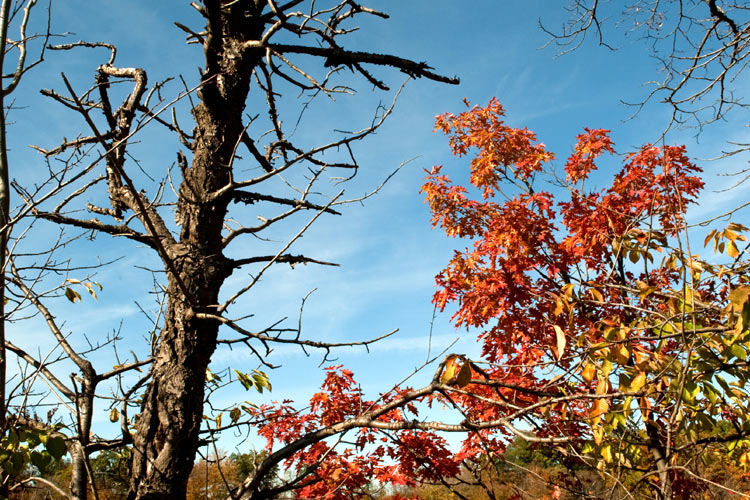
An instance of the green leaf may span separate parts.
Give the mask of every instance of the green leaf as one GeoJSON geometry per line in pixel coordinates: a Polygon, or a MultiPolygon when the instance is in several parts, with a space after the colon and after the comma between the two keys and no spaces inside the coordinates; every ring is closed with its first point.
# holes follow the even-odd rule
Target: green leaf
{"type": "Polygon", "coordinates": [[[730,392],[730,388],[726,381],[721,377],[719,375],[715,375],[716,380],[725,392],[730,392]]]}
{"type": "Polygon", "coordinates": [[[17,476],[22,472],[26,461],[26,457],[24,452],[17,451],[11,454],[10,460],[9,460],[2,465],[10,475],[17,476]]]}
{"type": "Polygon", "coordinates": [[[746,360],[746,357],[747,353],[743,347],[741,345],[737,344],[733,344],[729,349],[730,354],[742,361],[746,360]]]}
{"type": "Polygon", "coordinates": [[[45,451],[40,452],[38,451],[32,451],[30,456],[31,464],[43,473],[52,461],[52,457],[49,452],[45,451]]]}
{"type": "Polygon", "coordinates": [[[740,332],[747,330],[750,325],[750,301],[746,301],[744,305],[739,319],[740,324],[739,329],[740,327],[740,332]]]}
{"type": "Polygon", "coordinates": [[[626,428],[627,418],[625,414],[621,412],[613,413],[612,423],[614,431],[619,427],[626,428]]]}
{"type": "Polygon", "coordinates": [[[716,423],[711,417],[706,414],[702,412],[698,412],[695,416],[696,422],[699,429],[704,432],[709,432],[715,428],[716,428],[716,423]]]}
{"type": "Polygon", "coordinates": [[[40,444],[41,440],[40,433],[31,429],[27,429],[25,433],[25,440],[28,444],[29,448],[34,448],[40,444]]]}
{"type": "Polygon", "coordinates": [[[60,460],[67,452],[67,448],[65,442],[63,438],[59,436],[50,436],[47,440],[45,446],[47,450],[56,460],[60,460]]]}
{"type": "Polygon", "coordinates": [[[715,406],[718,399],[718,391],[713,385],[708,382],[702,382],[703,391],[708,398],[711,406],[715,406]]]}
{"type": "Polygon", "coordinates": [[[207,367],[206,372],[206,381],[209,382],[217,383],[222,381],[221,377],[218,375],[214,373],[209,369],[207,367]]]}
{"type": "Polygon", "coordinates": [[[254,387],[255,385],[253,381],[248,375],[237,370],[234,370],[235,374],[236,374],[238,379],[245,389],[246,390],[248,390],[254,387]]]}
{"type": "Polygon", "coordinates": [[[262,371],[254,369],[252,377],[257,390],[262,393],[262,389],[265,388],[270,392],[272,391],[272,387],[267,374],[262,371]]]}
{"type": "Polygon", "coordinates": [[[694,405],[697,397],[700,392],[700,387],[694,382],[690,381],[685,383],[682,395],[682,400],[688,405],[694,405]]]}
{"type": "Polygon", "coordinates": [[[8,441],[7,449],[14,449],[18,447],[20,440],[19,434],[16,429],[12,428],[8,431],[7,443],[8,441]]]}

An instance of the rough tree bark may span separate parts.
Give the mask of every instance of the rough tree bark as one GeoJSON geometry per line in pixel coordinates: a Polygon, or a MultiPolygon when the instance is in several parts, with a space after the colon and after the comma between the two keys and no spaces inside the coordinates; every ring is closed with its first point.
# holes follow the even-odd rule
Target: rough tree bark
{"type": "Polygon", "coordinates": [[[167,313],[152,371],[153,380],[147,389],[134,440],[133,480],[130,498],[183,498],[197,448],[202,417],[206,368],[215,349],[219,325],[217,321],[195,318],[195,312],[212,312],[218,302],[219,289],[232,270],[221,249],[223,224],[229,200],[228,196],[213,198],[209,196],[231,183],[234,147],[243,133],[242,113],[248,93],[252,71],[261,51],[242,49],[243,43],[262,37],[263,23],[259,21],[261,7],[237,1],[224,9],[219,2],[206,2],[208,20],[205,44],[206,64],[199,96],[201,101],[194,110],[195,123],[192,166],[185,173],[179,191],[177,218],[181,225],[179,242],[164,242],[175,271],[169,274],[167,313]]]}

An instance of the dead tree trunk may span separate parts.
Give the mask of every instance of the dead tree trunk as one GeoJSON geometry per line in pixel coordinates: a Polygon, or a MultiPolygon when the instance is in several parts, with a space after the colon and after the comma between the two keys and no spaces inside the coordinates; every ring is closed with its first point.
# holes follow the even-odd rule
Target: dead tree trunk
{"type": "Polygon", "coordinates": [[[243,134],[242,114],[249,90],[251,75],[260,51],[242,49],[244,42],[261,38],[263,24],[258,22],[259,12],[245,2],[237,2],[224,9],[219,2],[206,2],[207,30],[204,46],[206,64],[199,93],[201,101],[193,111],[195,122],[192,165],[184,173],[179,192],[177,220],[181,227],[179,242],[172,246],[170,254],[176,274],[169,274],[167,313],[152,370],[152,382],[147,389],[134,440],[134,459],[131,499],[184,498],[186,486],[198,445],[203,412],[205,376],[209,361],[216,347],[219,322],[194,317],[196,312],[213,312],[217,306],[220,287],[232,270],[222,252],[222,229],[229,199],[212,195],[231,183],[234,151],[243,134]]]}

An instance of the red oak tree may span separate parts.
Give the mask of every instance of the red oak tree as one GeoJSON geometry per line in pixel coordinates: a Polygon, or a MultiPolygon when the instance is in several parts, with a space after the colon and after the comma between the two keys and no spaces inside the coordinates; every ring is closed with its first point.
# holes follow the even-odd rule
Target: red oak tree
{"type": "MultiPolygon", "coordinates": [[[[744,226],[736,223],[711,231],[705,241],[719,255],[704,259],[697,255],[684,217],[689,206],[696,203],[703,184],[684,147],[647,145],[623,157],[621,166],[605,189],[589,189],[592,174],[605,155],[616,155],[608,130],[586,129],[579,137],[560,178],[544,168],[554,157],[530,130],[512,128],[503,122],[504,109],[494,98],[487,106],[437,117],[436,129],[448,134],[454,155],[471,155],[469,186],[452,183],[439,166],[432,169],[422,190],[433,213],[432,223],[450,236],[471,239],[471,247],[457,252],[437,278],[438,290],[433,299],[439,308],[454,301],[459,307],[453,318],[457,326],[480,330],[482,362],[471,362],[472,382],[449,399],[463,410],[470,428],[490,422],[527,439],[561,445],[568,456],[608,475],[613,489],[621,494],[685,498],[712,485],[701,473],[701,458],[731,450],[730,457],[744,464],[748,457],[746,390],[750,311],[744,226]],[[551,180],[555,190],[541,190],[540,180],[551,180]]],[[[494,452],[488,431],[479,430],[476,441],[488,454],[494,452]]]]}

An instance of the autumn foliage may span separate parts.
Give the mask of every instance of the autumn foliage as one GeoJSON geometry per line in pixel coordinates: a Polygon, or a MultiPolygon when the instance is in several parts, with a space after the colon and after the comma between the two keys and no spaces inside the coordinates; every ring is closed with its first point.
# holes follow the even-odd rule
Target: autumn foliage
{"type": "Polygon", "coordinates": [[[617,157],[608,129],[584,129],[564,167],[564,178],[549,170],[553,156],[531,131],[505,125],[503,107],[494,99],[486,106],[437,117],[436,129],[448,135],[454,156],[471,156],[469,185],[454,184],[441,167],[433,167],[422,189],[433,215],[432,223],[451,236],[471,239],[471,247],[458,251],[437,278],[436,305],[442,310],[449,302],[459,305],[453,318],[457,326],[479,329],[484,365],[472,364],[476,377],[487,381],[453,397],[473,422],[495,422],[500,429],[540,441],[569,446],[569,452],[611,478],[616,490],[632,480],[636,491],[648,497],[685,497],[708,489],[709,483],[701,479],[701,461],[717,451],[713,445],[729,443],[730,458],[745,464],[748,458],[746,391],[750,314],[747,257],[739,249],[747,228],[737,222],[711,232],[706,239],[718,255],[708,261],[694,254],[698,245],[690,241],[684,216],[690,206],[696,204],[703,184],[684,147],[646,145],[632,153],[617,157]],[[622,163],[612,177],[603,167],[593,179],[598,163],[622,163]],[[607,188],[588,187],[611,179],[607,188]],[[515,420],[534,432],[509,425],[515,420]]]}
{"type": "Polygon", "coordinates": [[[750,294],[742,224],[732,223],[708,233],[705,242],[716,255],[700,258],[685,218],[688,208],[697,205],[703,182],[683,146],[647,145],[632,153],[619,156],[607,129],[584,129],[559,175],[552,168],[555,158],[530,130],[510,127],[503,120],[504,110],[494,98],[488,105],[438,117],[436,129],[448,135],[453,154],[471,158],[467,185],[454,183],[439,165],[431,170],[422,189],[433,215],[432,223],[450,236],[470,241],[437,276],[436,306],[441,309],[455,305],[454,324],[480,336],[481,359],[455,353],[442,357],[429,384],[421,388],[399,387],[368,400],[350,371],[339,365],[327,368],[323,387],[302,411],[289,401],[246,409],[265,439],[269,461],[280,460],[300,498],[427,498],[437,490],[466,496],[471,483],[491,498],[522,498],[521,483],[547,498],[712,498],[747,484],[744,480],[723,487],[716,465],[724,459],[740,472],[750,458],[750,424],[745,388],[750,347],[750,294]],[[519,440],[555,455],[549,464],[535,464],[535,481],[507,480],[514,458],[504,452],[519,440]],[[462,447],[453,450],[441,433],[462,433],[462,447]],[[452,409],[442,420],[430,420],[436,407],[452,409]],[[491,493],[498,483],[513,487],[502,494],[491,493]]]}

